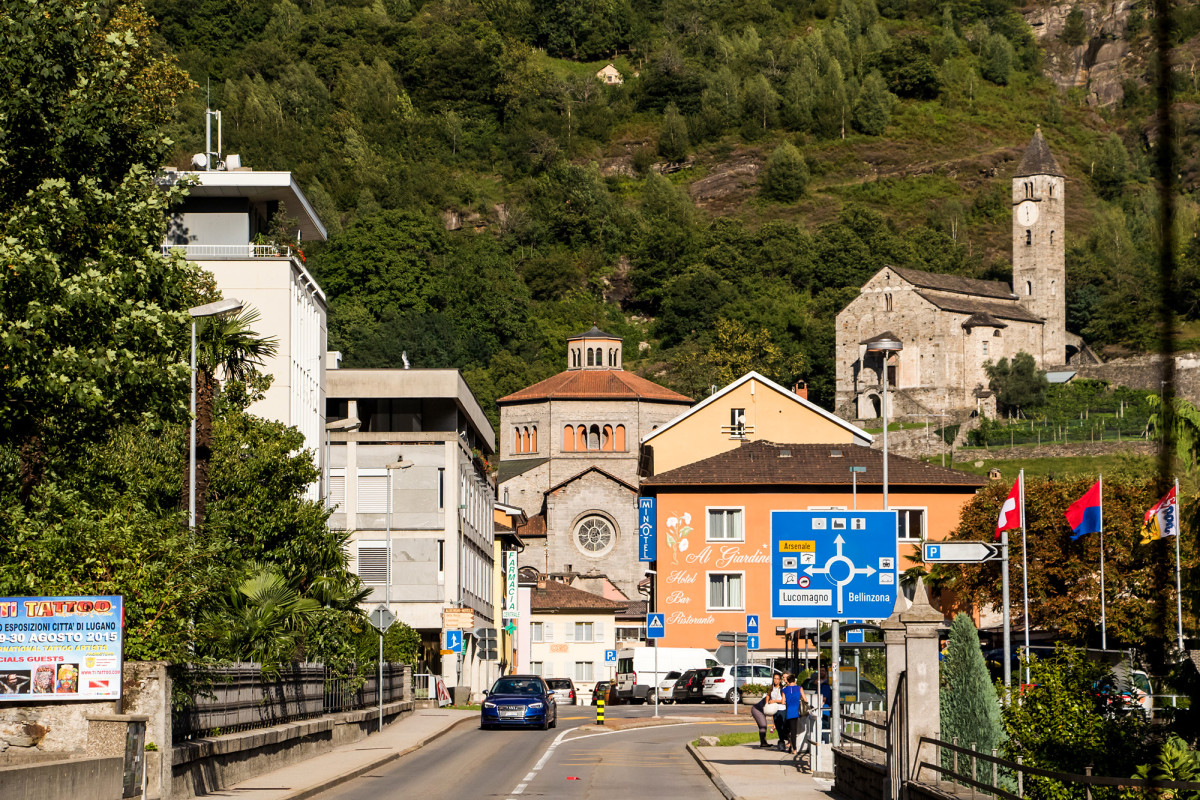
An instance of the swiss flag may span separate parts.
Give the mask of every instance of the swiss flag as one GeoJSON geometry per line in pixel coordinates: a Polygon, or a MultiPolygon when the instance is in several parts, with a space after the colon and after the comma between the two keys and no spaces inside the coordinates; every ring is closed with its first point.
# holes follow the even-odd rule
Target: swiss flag
{"type": "Polygon", "coordinates": [[[996,541],[1000,541],[1002,532],[1006,530],[1020,528],[1021,508],[1022,503],[1020,481],[1018,480],[1013,486],[1003,503],[999,513],[994,539],[996,541]]]}

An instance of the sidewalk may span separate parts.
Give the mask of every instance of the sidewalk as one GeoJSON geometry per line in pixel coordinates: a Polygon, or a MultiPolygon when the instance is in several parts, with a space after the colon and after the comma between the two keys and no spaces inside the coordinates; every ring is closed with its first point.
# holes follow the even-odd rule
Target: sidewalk
{"type": "Polygon", "coordinates": [[[372,770],[426,744],[442,735],[458,724],[477,724],[479,712],[442,709],[418,709],[406,717],[359,741],[212,793],[208,797],[253,798],[257,800],[303,800],[372,770]]]}
{"type": "Polygon", "coordinates": [[[778,800],[783,796],[808,800],[827,800],[831,795],[832,781],[814,777],[810,774],[801,772],[801,764],[807,764],[807,756],[802,762],[785,753],[772,749],[762,749],[755,743],[723,747],[717,746],[701,747],[687,746],[688,751],[728,800],[778,800]]]}

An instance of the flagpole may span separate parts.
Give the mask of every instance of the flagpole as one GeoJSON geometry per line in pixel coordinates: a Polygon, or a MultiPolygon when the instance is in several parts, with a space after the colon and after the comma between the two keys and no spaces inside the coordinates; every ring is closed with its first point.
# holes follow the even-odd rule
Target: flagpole
{"type": "Polygon", "coordinates": [[[1106,620],[1105,571],[1104,547],[1103,514],[1103,491],[1102,474],[1098,479],[1100,506],[1100,567],[1101,589],[1101,616],[1102,638],[1102,650],[1107,650],[1106,620]]]}
{"type": "Polygon", "coordinates": [[[1006,527],[1002,533],[1002,582],[1003,604],[1003,646],[1004,650],[1003,667],[1003,674],[1006,702],[1011,701],[1011,657],[1012,653],[1011,642],[1009,575],[1009,534],[1006,527]]]}
{"type": "Polygon", "coordinates": [[[1180,517],[1180,504],[1178,486],[1178,477],[1175,481],[1175,506],[1173,516],[1175,528],[1176,570],[1177,598],[1177,620],[1178,648],[1182,652],[1184,648],[1182,612],[1181,587],[1180,541],[1182,533],[1182,529],[1180,517]]]}
{"type": "Polygon", "coordinates": [[[1030,644],[1030,622],[1028,588],[1027,534],[1026,529],[1025,506],[1025,489],[1024,470],[1020,469],[1019,477],[1021,503],[1020,506],[1020,521],[1022,533],[1023,588],[1024,602],[1024,642],[1025,672],[1025,684],[1031,683],[1029,662],[1030,644]]]}

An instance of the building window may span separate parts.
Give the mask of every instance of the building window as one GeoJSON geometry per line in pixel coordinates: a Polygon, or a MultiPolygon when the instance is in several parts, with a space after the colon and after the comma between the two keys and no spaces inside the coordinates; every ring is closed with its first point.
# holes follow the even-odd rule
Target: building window
{"type": "Polygon", "coordinates": [[[925,538],[924,531],[925,509],[892,509],[897,511],[898,527],[898,538],[904,540],[920,540],[925,538]]]}
{"type": "Polygon", "coordinates": [[[885,310],[889,312],[893,311],[893,295],[889,292],[884,294],[885,304],[885,310]]]}
{"type": "Polygon", "coordinates": [[[593,672],[594,666],[594,662],[575,662],[575,671],[574,680],[580,682],[590,682],[594,680],[594,676],[593,672]]]}
{"type": "Polygon", "coordinates": [[[544,641],[544,628],[542,622],[531,622],[530,626],[531,636],[531,642],[540,643],[544,641]]]}
{"type": "Polygon", "coordinates": [[[743,510],[739,508],[709,508],[707,512],[707,541],[744,541],[743,518],[743,510]]]}
{"type": "Polygon", "coordinates": [[[360,470],[357,477],[357,513],[361,514],[374,513],[381,514],[387,511],[388,479],[387,470],[360,470]]]}
{"type": "Polygon", "coordinates": [[[438,485],[437,489],[438,493],[438,510],[444,510],[445,506],[445,468],[438,468],[438,485]]]}
{"type": "Polygon", "coordinates": [[[624,452],[626,450],[625,433],[625,425],[616,425],[615,432],[614,451],[624,452]]]}
{"type": "Polygon", "coordinates": [[[575,449],[578,451],[585,451],[588,449],[587,442],[587,430],[585,426],[579,425],[576,429],[575,449]]]}
{"type": "Polygon", "coordinates": [[[1030,230],[1026,230],[1026,238],[1025,245],[1032,245],[1032,235],[1030,230]]]}
{"type": "Polygon", "coordinates": [[[538,444],[537,437],[538,439],[537,425],[530,427],[530,448],[528,452],[535,453],[538,451],[538,444]]]}
{"type": "Polygon", "coordinates": [[[539,676],[543,676],[544,673],[543,668],[543,662],[539,661],[530,661],[530,670],[533,675],[539,676]]]}
{"type": "Polygon", "coordinates": [[[593,637],[593,623],[589,622],[576,622],[574,626],[574,641],[577,642],[589,643],[595,641],[593,637]]]}
{"type": "Polygon", "coordinates": [[[438,583],[443,585],[445,578],[445,540],[438,539],[437,542],[437,561],[438,583]]]}
{"type": "Polygon", "coordinates": [[[593,424],[590,428],[587,439],[587,449],[598,451],[601,449],[600,440],[600,429],[598,425],[593,424]]]}
{"type": "Polygon", "coordinates": [[[743,436],[745,433],[745,408],[730,408],[730,423],[731,435],[736,436],[743,436]]]}
{"type": "Polygon", "coordinates": [[[744,610],[743,591],[744,573],[708,573],[708,610],[744,610]]]}
{"type": "Polygon", "coordinates": [[[1049,241],[1050,245],[1054,245],[1054,237],[1055,231],[1051,229],[1049,236],[1049,241]]]}
{"type": "Polygon", "coordinates": [[[594,354],[592,348],[587,348],[587,366],[594,366],[594,354]]]}
{"type": "Polygon", "coordinates": [[[386,542],[365,542],[359,541],[357,555],[357,574],[365,585],[385,585],[388,581],[387,546],[386,542]]]}
{"type": "Polygon", "coordinates": [[[345,469],[330,469],[329,473],[326,502],[327,507],[333,510],[335,513],[344,511],[346,482],[345,469]]]}
{"type": "Polygon", "coordinates": [[[615,637],[618,642],[625,641],[646,641],[645,625],[633,626],[627,625],[615,628],[615,637]]]}
{"type": "Polygon", "coordinates": [[[988,342],[985,340],[981,342],[982,350],[982,355],[986,357],[989,355],[989,349],[988,342]]]}
{"type": "Polygon", "coordinates": [[[583,553],[594,556],[605,553],[612,547],[614,540],[614,532],[611,524],[606,518],[596,515],[583,518],[576,528],[576,544],[583,553]]]}
{"type": "Polygon", "coordinates": [[[563,430],[562,449],[565,452],[571,452],[575,451],[575,431],[573,425],[566,425],[563,430]]]}

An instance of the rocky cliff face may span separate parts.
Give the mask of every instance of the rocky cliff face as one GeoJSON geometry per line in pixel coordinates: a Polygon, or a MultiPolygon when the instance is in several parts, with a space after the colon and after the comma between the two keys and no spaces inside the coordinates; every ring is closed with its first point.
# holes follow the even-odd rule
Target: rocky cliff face
{"type": "Polygon", "coordinates": [[[1122,81],[1131,76],[1134,58],[1125,37],[1129,14],[1135,4],[1133,0],[1107,0],[1103,2],[1085,2],[1077,5],[1065,4],[1043,6],[1025,11],[1024,15],[1045,54],[1045,72],[1061,89],[1086,88],[1088,103],[1098,106],[1109,106],[1117,103],[1123,98],[1122,81]],[[1083,12],[1088,40],[1078,46],[1067,45],[1060,39],[1067,17],[1075,7],[1083,12]]]}

